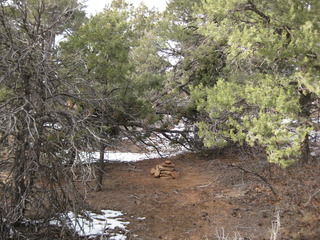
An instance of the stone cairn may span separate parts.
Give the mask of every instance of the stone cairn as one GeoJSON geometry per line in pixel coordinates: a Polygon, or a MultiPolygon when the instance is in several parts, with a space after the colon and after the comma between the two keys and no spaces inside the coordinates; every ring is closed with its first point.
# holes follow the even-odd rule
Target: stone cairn
{"type": "Polygon", "coordinates": [[[156,165],[156,167],[151,169],[150,174],[154,176],[155,178],[168,179],[175,179],[179,177],[179,173],[175,170],[175,164],[174,164],[170,161],[168,160],[163,163],[159,165],[156,165]]]}

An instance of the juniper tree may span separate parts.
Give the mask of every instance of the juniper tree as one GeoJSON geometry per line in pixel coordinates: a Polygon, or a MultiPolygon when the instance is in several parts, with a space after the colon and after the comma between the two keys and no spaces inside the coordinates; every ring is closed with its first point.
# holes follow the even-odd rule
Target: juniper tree
{"type": "Polygon", "coordinates": [[[207,120],[199,122],[200,134],[206,146],[223,146],[230,142],[247,143],[264,147],[268,155],[269,161],[285,166],[293,162],[297,156],[301,156],[303,161],[307,161],[309,156],[308,135],[312,126],[310,118],[313,100],[319,97],[319,50],[319,1],[302,1],[298,0],[282,1],[225,0],[215,1],[203,1],[202,16],[207,19],[200,31],[217,44],[224,46],[223,50],[226,55],[226,62],[215,86],[209,88],[200,83],[193,91],[193,97],[197,100],[198,110],[208,114],[207,120]]]}

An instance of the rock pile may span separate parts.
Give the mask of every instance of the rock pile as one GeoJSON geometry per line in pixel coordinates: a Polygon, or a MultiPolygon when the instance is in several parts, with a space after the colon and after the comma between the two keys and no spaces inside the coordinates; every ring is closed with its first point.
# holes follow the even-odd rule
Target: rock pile
{"type": "Polygon", "coordinates": [[[168,179],[175,179],[179,177],[179,173],[175,170],[175,164],[168,160],[163,163],[159,165],[156,165],[156,167],[151,169],[150,174],[157,178],[168,179]]]}

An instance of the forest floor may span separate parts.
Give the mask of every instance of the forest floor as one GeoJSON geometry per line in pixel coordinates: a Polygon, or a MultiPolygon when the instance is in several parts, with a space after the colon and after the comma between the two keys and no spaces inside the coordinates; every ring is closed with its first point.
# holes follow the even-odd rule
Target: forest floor
{"type": "MultiPolygon", "coordinates": [[[[87,189],[87,201],[96,211],[108,209],[124,212],[124,221],[130,222],[125,233],[128,239],[153,240],[158,239],[179,240],[188,239],[193,240],[216,239],[271,239],[272,233],[272,226],[275,227],[277,222],[281,225],[276,239],[303,239],[307,240],[320,239],[320,163],[313,163],[304,167],[293,166],[284,170],[276,166],[250,159],[242,151],[230,150],[218,153],[213,152],[201,153],[187,153],[169,158],[175,165],[180,175],[178,179],[159,179],[150,175],[150,169],[164,162],[166,158],[153,159],[127,163],[119,162],[107,162],[105,168],[106,172],[102,191],[98,192],[87,189]]],[[[79,189],[83,189],[84,185],[78,185],[79,189]]],[[[90,185],[94,188],[93,181],[90,185]]]]}

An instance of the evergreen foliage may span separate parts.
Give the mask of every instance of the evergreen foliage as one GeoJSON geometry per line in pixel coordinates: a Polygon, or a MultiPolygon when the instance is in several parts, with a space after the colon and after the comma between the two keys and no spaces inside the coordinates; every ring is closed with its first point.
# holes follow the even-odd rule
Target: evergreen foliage
{"type": "Polygon", "coordinates": [[[226,43],[224,50],[226,56],[226,64],[217,84],[213,87],[205,87],[201,84],[194,89],[193,96],[197,102],[198,110],[206,112],[208,116],[208,120],[199,123],[200,133],[206,145],[211,146],[226,144],[231,141],[242,143],[246,142],[252,145],[257,144],[263,146],[268,154],[269,161],[285,166],[289,165],[299,154],[307,158],[308,146],[304,145],[311,128],[310,119],[312,104],[312,100],[319,97],[319,28],[318,1],[247,1],[236,0],[232,1],[204,1],[202,11],[208,20],[199,30],[214,41],[226,43]]]}
{"type": "Polygon", "coordinates": [[[66,210],[70,202],[75,202],[76,194],[56,191],[57,179],[67,181],[63,166],[68,160],[73,161],[77,150],[92,148],[101,151],[97,191],[101,188],[105,147],[116,139],[121,131],[140,141],[154,133],[162,134],[173,142],[201,148],[224,147],[231,143],[262,147],[267,154],[269,162],[285,167],[300,159],[306,163],[309,158],[309,135],[313,129],[312,114],[320,109],[316,104],[320,96],[320,27],[320,0],[171,0],[163,14],[149,9],[143,4],[136,8],[122,0],[115,0],[101,12],[87,19],[78,0],[61,0],[57,1],[45,0],[9,1],[0,1],[0,145],[8,150],[6,161],[13,164],[9,182],[4,184],[5,194],[1,201],[10,202],[8,209],[1,208],[0,222],[7,235],[14,224],[22,221],[30,203],[36,201],[47,210],[48,219],[59,210],[66,210]],[[48,175],[49,183],[40,200],[34,195],[35,185],[44,175],[48,175]],[[170,127],[181,120],[188,124],[189,129],[175,132],[175,139],[169,137],[170,127]],[[56,39],[60,34],[65,37],[57,47],[56,39]],[[2,218],[9,219],[5,224],[2,218]]]}

